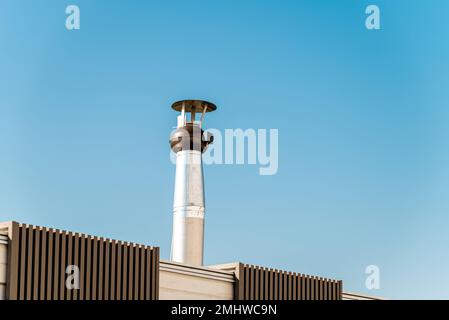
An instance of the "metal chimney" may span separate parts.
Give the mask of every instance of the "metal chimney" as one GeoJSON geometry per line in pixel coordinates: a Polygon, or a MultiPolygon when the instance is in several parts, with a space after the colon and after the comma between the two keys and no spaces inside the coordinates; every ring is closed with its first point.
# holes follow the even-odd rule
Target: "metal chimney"
{"type": "Polygon", "coordinates": [[[170,137],[170,146],[176,154],[176,169],[173,208],[173,228],[170,260],[176,262],[199,266],[203,265],[204,227],[205,204],[204,197],[204,184],[202,162],[202,154],[213,140],[213,136],[203,131],[202,126],[205,114],[216,110],[216,106],[210,102],[199,100],[182,100],[174,103],[171,108],[181,113],[178,117],[177,128],[170,137]],[[196,114],[201,114],[200,121],[196,120],[196,114]]]}

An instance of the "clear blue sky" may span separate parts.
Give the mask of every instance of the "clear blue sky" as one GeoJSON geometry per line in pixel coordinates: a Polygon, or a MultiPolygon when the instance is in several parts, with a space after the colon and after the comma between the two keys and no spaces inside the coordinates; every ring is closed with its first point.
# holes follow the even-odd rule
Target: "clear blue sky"
{"type": "Polygon", "coordinates": [[[0,221],[13,220],[160,246],[163,258],[169,258],[174,167],[169,160],[168,136],[176,118],[169,106],[173,101],[185,98],[205,98],[217,103],[219,110],[207,118],[209,128],[279,128],[279,174],[261,177],[255,165],[206,166],[205,171],[207,207],[205,260],[207,264],[239,261],[345,280],[345,290],[396,298],[449,298],[449,50],[448,1],[157,1],[35,1],[1,0],[0,13],[0,221]],[[377,4],[381,10],[381,31],[368,31],[364,25],[366,5],[377,4]],[[77,3],[81,11],[81,31],[65,30],[65,6],[77,3]],[[381,291],[365,290],[365,266],[375,264],[381,268],[381,291]]]}

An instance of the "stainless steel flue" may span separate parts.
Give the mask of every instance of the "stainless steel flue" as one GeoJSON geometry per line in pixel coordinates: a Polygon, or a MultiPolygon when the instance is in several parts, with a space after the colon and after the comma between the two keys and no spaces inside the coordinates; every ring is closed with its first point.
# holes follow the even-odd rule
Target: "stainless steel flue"
{"type": "Polygon", "coordinates": [[[173,103],[172,108],[181,113],[178,117],[177,128],[170,137],[170,146],[176,154],[176,169],[173,208],[173,227],[171,251],[171,261],[199,266],[203,265],[204,229],[205,204],[204,197],[204,183],[202,161],[202,154],[213,140],[213,136],[203,131],[202,126],[206,112],[216,111],[216,106],[210,102],[199,100],[184,100],[173,103]],[[202,114],[199,121],[195,120],[196,114],[202,114]],[[187,114],[191,114],[189,120],[187,114]]]}

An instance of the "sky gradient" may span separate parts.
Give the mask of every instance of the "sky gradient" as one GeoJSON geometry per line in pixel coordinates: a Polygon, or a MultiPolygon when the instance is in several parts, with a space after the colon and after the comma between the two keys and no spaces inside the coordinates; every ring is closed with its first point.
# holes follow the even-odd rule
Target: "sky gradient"
{"type": "Polygon", "coordinates": [[[449,52],[448,1],[347,1],[139,1],[71,0],[48,1],[1,0],[0,13],[0,221],[11,220],[160,246],[162,259],[169,258],[174,167],[169,158],[168,136],[177,119],[169,105],[176,100],[192,98],[207,99],[217,104],[219,110],[206,118],[206,128],[279,129],[279,170],[275,176],[260,176],[255,165],[213,165],[205,167],[206,202],[205,264],[239,261],[344,280],[344,290],[392,298],[449,298],[449,82],[449,52]],[[365,7],[371,3],[381,7],[381,30],[372,31],[365,29],[365,7]],[[69,31],[65,28],[65,8],[74,3],[81,9],[81,30],[69,31]],[[365,289],[365,267],[374,264],[381,268],[381,290],[365,289]]]}

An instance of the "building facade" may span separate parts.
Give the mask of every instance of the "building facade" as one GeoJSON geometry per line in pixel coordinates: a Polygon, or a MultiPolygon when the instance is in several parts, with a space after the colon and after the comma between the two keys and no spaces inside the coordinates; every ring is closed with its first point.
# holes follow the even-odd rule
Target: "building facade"
{"type": "Polygon", "coordinates": [[[373,298],[361,295],[344,293],[342,281],[324,278],[236,262],[226,264],[207,266],[198,266],[168,261],[161,261],[159,247],[149,246],[49,228],[41,227],[15,222],[0,223],[0,299],[19,300],[149,300],[166,299],[175,300],[198,299],[235,300],[372,300],[373,298]]]}

